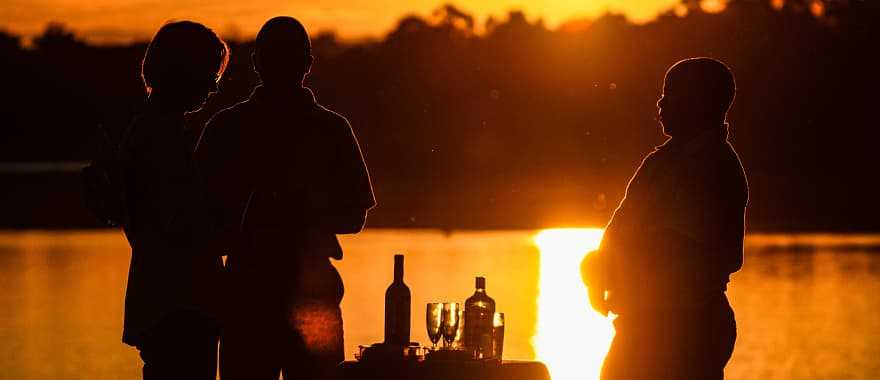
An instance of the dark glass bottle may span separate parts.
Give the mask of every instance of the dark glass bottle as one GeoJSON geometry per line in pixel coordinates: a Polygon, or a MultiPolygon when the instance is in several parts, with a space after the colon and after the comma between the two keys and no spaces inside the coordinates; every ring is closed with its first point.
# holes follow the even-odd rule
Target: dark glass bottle
{"type": "Polygon", "coordinates": [[[495,309],[495,301],[487,295],[485,277],[476,277],[476,289],[474,294],[466,300],[464,313],[465,317],[464,326],[464,345],[467,350],[472,352],[475,359],[486,359],[492,356],[492,338],[493,320],[495,309]]]}
{"type": "Polygon", "coordinates": [[[411,295],[409,289],[403,280],[403,269],[404,257],[401,253],[394,256],[394,280],[386,290],[385,299],[385,319],[384,342],[388,344],[403,345],[408,345],[410,340],[410,329],[411,295]]]}

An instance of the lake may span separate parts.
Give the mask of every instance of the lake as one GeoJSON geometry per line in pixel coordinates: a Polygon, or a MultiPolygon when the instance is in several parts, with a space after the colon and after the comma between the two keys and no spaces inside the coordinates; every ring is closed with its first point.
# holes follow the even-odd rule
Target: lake
{"type": "MultiPolygon", "coordinates": [[[[427,345],[424,312],[426,302],[462,301],[473,293],[474,276],[486,276],[488,294],[496,300],[497,310],[506,313],[505,358],[545,361],[555,380],[595,379],[613,333],[609,319],[590,311],[578,265],[585,254],[599,243],[602,231],[597,229],[455,232],[374,229],[343,239],[345,259],[336,263],[345,281],[346,291],[343,307],[347,356],[351,358],[356,346],[382,340],[384,290],[392,279],[393,253],[405,253],[405,280],[412,292],[412,338],[427,345]]],[[[748,235],[744,269],[733,276],[728,293],[737,317],[739,337],[726,373],[729,379],[880,378],[880,235],[748,235]]],[[[0,235],[0,379],[138,379],[141,365],[136,350],[121,343],[122,305],[129,258],[128,247],[120,231],[6,231],[0,235]]]]}

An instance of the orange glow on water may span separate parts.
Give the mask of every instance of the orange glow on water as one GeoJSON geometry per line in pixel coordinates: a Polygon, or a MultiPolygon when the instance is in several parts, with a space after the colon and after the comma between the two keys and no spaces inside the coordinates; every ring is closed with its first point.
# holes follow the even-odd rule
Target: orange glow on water
{"type": "MultiPolygon", "coordinates": [[[[589,331],[611,332],[609,323],[592,313],[576,313],[587,333],[579,332],[576,339],[556,339],[560,333],[546,328],[554,322],[569,323],[546,310],[559,305],[566,293],[549,288],[547,271],[557,267],[546,261],[558,240],[553,233],[543,233],[538,246],[535,231],[481,231],[446,233],[434,230],[393,230],[369,229],[362,234],[343,236],[346,258],[336,262],[347,286],[343,306],[347,358],[351,360],[358,345],[382,341],[383,308],[379,305],[392,276],[391,253],[406,251],[406,281],[412,291],[412,339],[427,344],[424,309],[425,302],[462,301],[473,293],[473,275],[485,275],[498,310],[506,315],[504,359],[535,360],[535,345],[558,379],[594,379],[605,348],[601,340],[610,337],[590,337],[589,331]],[[581,369],[565,363],[581,363],[581,369]],[[540,317],[540,336],[535,336],[540,317]]],[[[873,359],[880,356],[880,324],[875,314],[880,308],[880,256],[875,252],[880,243],[879,234],[779,234],[749,234],[745,241],[747,265],[733,277],[729,293],[741,332],[725,377],[733,379],[779,379],[880,378],[880,370],[873,359]],[[839,328],[820,328],[816,326],[843,326],[860,334],[857,343],[839,328]],[[773,358],[788,358],[784,366],[773,358]]],[[[0,379],[107,379],[134,380],[142,377],[138,351],[121,343],[124,292],[131,250],[119,230],[0,231],[0,281],[4,286],[0,299],[0,351],[0,379]]],[[[569,286],[578,286],[576,253],[561,256],[572,268],[555,272],[568,277],[569,286]]],[[[585,290],[581,287],[570,300],[579,308],[586,308],[585,290]]],[[[308,318],[306,324],[317,323],[323,318],[308,318]]]]}
{"type": "Polygon", "coordinates": [[[589,303],[586,287],[581,279],[580,264],[584,257],[599,246],[604,230],[596,228],[577,229],[553,229],[543,230],[535,236],[534,241],[540,251],[540,272],[538,306],[538,320],[536,334],[532,339],[537,359],[546,364],[553,380],[598,379],[602,363],[608,351],[614,332],[611,320],[593,311],[589,303]]]}

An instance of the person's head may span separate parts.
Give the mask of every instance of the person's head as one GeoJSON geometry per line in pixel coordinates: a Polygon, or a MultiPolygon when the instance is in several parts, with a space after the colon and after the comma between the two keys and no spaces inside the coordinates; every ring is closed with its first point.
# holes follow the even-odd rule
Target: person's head
{"type": "Polygon", "coordinates": [[[198,111],[205,102],[210,94],[217,92],[218,88],[217,84],[225,69],[229,58],[228,46],[212,30],[201,24],[189,21],[168,22],[162,26],[150,42],[142,62],[141,74],[147,93],[152,97],[160,97],[163,105],[179,111],[188,112],[198,111]]]}
{"type": "Polygon", "coordinates": [[[666,73],[662,95],[657,103],[659,119],[663,127],[664,133],[672,137],[694,135],[707,129],[724,127],[727,112],[733,101],[735,94],[735,81],[732,72],[723,62],[710,58],[701,57],[682,60],[673,65],[666,73]]]}
{"type": "Polygon", "coordinates": [[[254,52],[252,57],[255,69],[259,75],[264,86],[284,88],[301,85],[305,75],[309,72],[313,59],[311,53],[311,45],[309,37],[303,25],[297,20],[291,17],[280,16],[271,19],[265,23],[257,35],[254,52]]]}

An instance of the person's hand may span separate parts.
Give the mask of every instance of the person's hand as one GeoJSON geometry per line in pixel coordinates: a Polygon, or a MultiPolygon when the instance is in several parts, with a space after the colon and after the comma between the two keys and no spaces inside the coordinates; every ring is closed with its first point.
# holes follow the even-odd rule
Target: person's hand
{"type": "Polygon", "coordinates": [[[606,288],[605,279],[605,267],[602,261],[603,256],[600,251],[595,251],[588,254],[581,263],[581,274],[584,282],[588,289],[588,296],[592,308],[601,314],[607,316],[609,309],[604,296],[606,288]]]}
{"type": "Polygon", "coordinates": [[[608,316],[609,309],[606,301],[604,297],[605,291],[604,289],[593,288],[591,286],[588,290],[589,299],[591,307],[597,312],[604,316],[608,316]]]}

